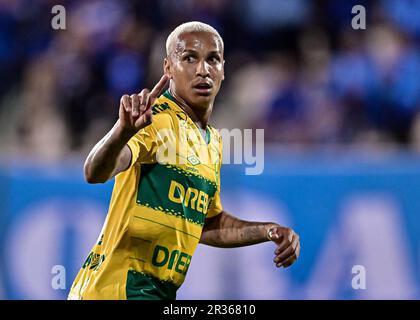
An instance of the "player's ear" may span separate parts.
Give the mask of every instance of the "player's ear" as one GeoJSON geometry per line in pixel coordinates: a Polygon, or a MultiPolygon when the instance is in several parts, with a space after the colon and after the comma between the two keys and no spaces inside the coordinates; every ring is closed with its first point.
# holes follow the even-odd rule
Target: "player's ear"
{"type": "Polygon", "coordinates": [[[164,58],[163,69],[164,69],[164,73],[168,75],[170,80],[171,78],[172,80],[172,75],[170,65],[170,61],[169,57],[165,57],[167,58],[164,58]]]}

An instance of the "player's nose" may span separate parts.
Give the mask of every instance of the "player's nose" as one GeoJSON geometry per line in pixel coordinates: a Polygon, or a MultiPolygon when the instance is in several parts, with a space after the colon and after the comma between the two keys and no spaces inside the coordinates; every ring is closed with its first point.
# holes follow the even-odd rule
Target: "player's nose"
{"type": "Polygon", "coordinates": [[[205,60],[201,60],[197,65],[196,74],[198,76],[204,77],[208,77],[210,74],[209,70],[209,66],[207,62],[205,60]]]}

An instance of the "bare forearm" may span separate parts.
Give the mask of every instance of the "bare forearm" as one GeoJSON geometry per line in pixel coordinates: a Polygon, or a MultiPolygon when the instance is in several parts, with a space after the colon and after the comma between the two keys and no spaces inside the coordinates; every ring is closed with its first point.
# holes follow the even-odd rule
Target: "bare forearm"
{"type": "Polygon", "coordinates": [[[108,134],[96,144],[85,161],[84,170],[86,180],[90,183],[101,183],[105,182],[117,174],[128,169],[132,156],[131,149],[127,146],[127,142],[138,132],[152,123],[152,112],[151,107],[170,79],[165,73],[151,91],[144,89],[138,94],[129,95],[125,94],[120,98],[119,114],[119,118],[117,122],[108,134]]]}
{"type": "Polygon", "coordinates": [[[117,122],[114,126],[94,147],[89,154],[85,162],[84,171],[86,180],[90,183],[101,183],[105,182],[112,177],[117,169],[118,165],[122,164],[118,162],[124,161],[127,167],[130,159],[127,160],[121,152],[130,138],[130,135],[124,133],[117,122]]]}
{"type": "Polygon", "coordinates": [[[271,227],[278,226],[278,224],[267,222],[254,222],[241,220],[225,212],[222,213],[215,217],[208,220],[205,224],[200,242],[207,245],[218,247],[229,248],[245,246],[261,243],[267,241],[269,241],[267,237],[267,232],[271,227]]]}

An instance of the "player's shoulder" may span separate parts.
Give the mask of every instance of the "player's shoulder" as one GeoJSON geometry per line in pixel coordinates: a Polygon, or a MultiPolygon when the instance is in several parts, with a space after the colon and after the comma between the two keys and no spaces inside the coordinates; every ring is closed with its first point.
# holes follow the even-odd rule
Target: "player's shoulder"
{"type": "Polygon", "coordinates": [[[169,114],[170,112],[173,108],[171,105],[170,101],[162,95],[163,96],[158,97],[152,106],[152,113],[154,116],[158,115],[162,115],[169,114]]]}
{"type": "Polygon", "coordinates": [[[152,107],[153,122],[157,128],[166,128],[170,127],[178,132],[179,128],[183,126],[184,123],[186,123],[188,117],[186,113],[178,105],[170,93],[166,91],[156,100],[152,107]]]}
{"type": "Polygon", "coordinates": [[[164,128],[173,128],[176,124],[175,112],[174,107],[170,101],[162,95],[155,101],[151,108],[152,110],[153,124],[157,129],[164,128]]]}

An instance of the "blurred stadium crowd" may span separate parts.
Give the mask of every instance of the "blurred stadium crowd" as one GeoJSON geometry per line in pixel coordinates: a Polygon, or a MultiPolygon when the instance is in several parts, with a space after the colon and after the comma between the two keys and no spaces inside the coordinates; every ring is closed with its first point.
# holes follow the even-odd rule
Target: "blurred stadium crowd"
{"type": "Polygon", "coordinates": [[[161,74],[165,40],[170,31],[180,23],[191,20],[207,22],[218,29],[225,41],[226,76],[211,122],[218,128],[265,128],[265,141],[305,148],[361,145],[375,148],[420,150],[420,1],[402,0],[352,1],[312,0],[157,0],[143,1],[97,0],[90,1],[0,0],[0,154],[27,156],[45,161],[54,161],[86,153],[117,119],[119,101],[121,94],[138,92],[144,87],[151,87],[161,74]],[[51,7],[61,3],[67,10],[66,30],[53,30],[51,26],[51,7]],[[351,29],[352,7],[357,4],[365,5],[367,13],[367,30],[351,29]]]}

